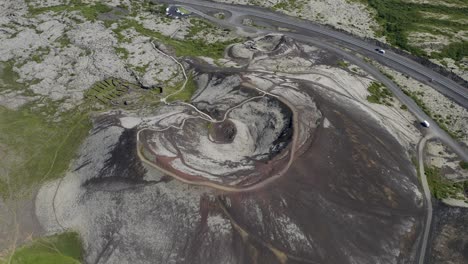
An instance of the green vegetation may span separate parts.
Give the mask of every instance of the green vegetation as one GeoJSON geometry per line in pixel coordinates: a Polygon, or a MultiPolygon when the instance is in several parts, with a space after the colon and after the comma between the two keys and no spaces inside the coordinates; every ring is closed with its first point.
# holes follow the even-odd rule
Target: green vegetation
{"type": "Polygon", "coordinates": [[[128,59],[129,55],[129,53],[127,49],[119,47],[116,47],[114,48],[117,54],[123,59],[128,59]]]}
{"type": "Polygon", "coordinates": [[[95,83],[91,88],[86,91],[84,97],[90,102],[97,102],[105,106],[109,106],[113,105],[119,97],[127,93],[130,87],[136,87],[136,85],[128,83],[129,82],[119,80],[117,79],[111,78],[100,82],[95,83]]]}
{"type": "Polygon", "coordinates": [[[367,100],[372,103],[380,104],[384,104],[390,106],[392,105],[390,101],[393,101],[393,97],[392,94],[383,84],[375,82],[372,82],[370,86],[369,85],[368,90],[371,94],[367,96],[367,100]]]}
{"type": "Polygon", "coordinates": [[[29,11],[30,15],[35,16],[47,12],[61,12],[65,11],[69,12],[76,11],[80,12],[87,20],[93,21],[97,19],[98,15],[102,13],[106,13],[112,11],[112,8],[100,2],[96,2],[94,5],[78,0],[71,0],[69,5],[61,5],[46,7],[36,8],[30,5],[29,6],[29,11]]]}
{"type": "Polygon", "coordinates": [[[13,255],[9,256],[5,260],[0,259],[0,264],[75,264],[79,264],[82,260],[82,243],[77,233],[69,232],[58,235],[56,235],[38,239],[34,241],[30,244],[22,247],[13,252],[13,255]]]}
{"type": "Polygon", "coordinates": [[[187,35],[186,34],[186,38],[192,38],[198,34],[199,33],[205,30],[211,30],[215,29],[215,26],[212,24],[204,20],[198,19],[191,19],[190,21],[192,25],[189,29],[189,31],[187,35]]]}
{"type": "Polygon", "coordinates": [[[200,39],[191,39],[180,41],[182,40],[172,39],[160,33],[146,28],[135,20],[128,19],[120,21],[118,29],[113,29],[117,36],[118,40],[124,42],[128,41],[125,37],[122,32],[127,29],[133,28],[139,33],[145,36],[153,38],[171,47],[175,50],[176,56],[206,56],[215,59],[223,57],[224,50],[227,45],[238,42],[240,41],[237,39],[223,42],[209,43],[200,39]]]}
{"type": "Polygon", "coordinates": [[[147,65],[137,66],[132,67],[136,70],[134,71],[136,71],[142,74],[145,74],[147,70],[147,69],[149,66],[149,64],[145,64],[147,65]]]}
{"type": "Polygon", "coordinates": [[[32,60],[38,63],[40,63],[42,60],[41,56],[38,54],[34,54],[31,58],[32,60]]]}
{"type": "Polygon", "coordinates": [[[17,82],[19,78],[19,77],[18,73],[13,70],[14,66],[14,61],[10,61],[6,62],[3,62],[5,63],[0,62],[0,91],[6,90],[7,89],[16,90],[20,90],[25,88],[25,85],[17,82]]]}
{"type": "Polygon", "coordinates": [[[274,9],[280,9],[288,11],[298,10],[301,11],[304,5],[307,1],[301,0],[282,0],[273,6],[271,7],[274,9]]]}
{"type": "Polygon", "coordinates": [[[190,14],[191,12],[186,9],[182,7],[179,7],[178,10],[183,14],[190,14]]]}
{"type": "MultiPolygon", "coordinates": [[[[190,74],[188,77],[188,81],[185,87],[185,89],[178,93],[170,96],[167,100],[169,102],[178,101],[182,101],[189,102],[191,98],[197,88],[196,82],[193,80],[193,76],[190,74]]],[[[166,88],[165,89],[164,93],[167,95],[171,94],[178,90],[183,85],[184,81],[180,81],[182,82],[176,84],[175,86],[166,88]]]]}
{"type": "Polygon", "coordinates": [[[57,42],[61,45],[59,46],[63,48],[68,46],[72,43],[71,42],[67,35],[65,35],[61,36],[58,40],[57,38],[57,42]]]}
{"type": "Polygon", "coordinates": [[[460,182],[454,182],[444,178],[441,176],[440,169],[436,167],[425,167],[425,172],[430,189],[431,193],[433,194],[435,198],[439,199],[450,198],[455,198],[464,199],[464,192],[468,190],[468,181],[460,182]]]}
{"type": "MultiPolygon", "coordinates": [[[[161,4],[160,6],[159,4],[156,10],[152,10],[160,14],[164,15],[166,14],[166,10],[168,6],[167,4],[161,4]]],[[[152,1],[151,3],[153,3],[152,1]]]]}
{"type": "Polygon", "coordinates": [[[464,161],[460,161],[460,163],[459,164],[462,169],[467,170],[468,170],[468,162],[464,161]]]}
{"type": "MultiPolygon", "coordinates": [[[[382,25],[382,35],[386,36],[387,40],[392,44],[419,56],[427,56],[427,54],[421,49],[412,45],[408,42],[408,34],[413,31],[420,32],[426,32],[439,35],[451,36],[460,31],[467,30],[467,25],[452,18],[465,18],[468,13],[468,9],[465,4],[464,7],[451,6],[420,3],[413,3],[408,1],[396,0],[361,0],[368,3],[377,13],[377,21],[382,25]],[[436,15],[433,16],[427,16],[427,13],[436,15]],[[442,19],[447,15],[450,19],[442,19]]],[[[459,59],[462,54],[466,54],[466,48],[467,42],[455,43],[448,47],[437,56],[443,56],[459,59]],[[453,52],[453,47],[459,50],[453,52]]]]}
{"type": "Polygon", "coordinates": [[[39,63],[43,61],[43,57],[49,53],[50,51],[51,50],[47,47],[41,47],[37,49],[35,54],[33,55],[32,55],[31,59],[36,62],[39,63]]]}
{"type": "Polygon", "coordinates": [[[6,168],[6,175],[0,178],[0,194],[3,198],[30,194],[27,189],[38,183],[63,176],[64,173],[82,141],[87,135],[91,125],[86,112],[80,107],[58,115],[58,103],[46,102],[27,105],[16,111],[0,107],[0,144],[8,157],[0,161],[0,167],[6,168]]]}
{"type": "Polygon", "coordinates": [[[344,61],[345,60],[342,60],[338,61],[337,65],[342,68],[347,68],[350,64],[344,61]]]}
{"type": "Polygon", "coordinates": [[[216,17],[217,19],[224,20],[225,18],[225,14],[223,13],[217,13],[213,16],[216,17]]]}
{"type": "MultiPolygon", "coordinates": [[[[59,109],[61,102],[53,102],[46,99],[42,99],[25,105],[17,110],[0,107],[0,139],[1,152],[0,165],[2,175],[0,179],[0,197],[13,199],[29,195],[31,188],[42,182],[62,177],[82,141],[87,135],[91,125],[88,119],[89,108],[86,103],[67,111],[59,109]]],[[[27,90],[28,86],[17,82],[19,76],[13,71],[14,61],[0,64],[0,89],[6,89],[19,90],[26,94],[31,93],[27,90]]],[[[45,48],[43,52],[49,52],[45,48]]]]}
{"type": "MultiPolygon", "coordinates": [[[[465,42],[458,42],[452,43],[445,47],[439,52],[438,53],[436,52],[431,54],[432,57],[440,59],[445,58],[450,58],[456,61],[461,61],[464,57],[468,56],[468,41],[463,41],[465,42]]],[[[467,25],[467,29],[468,31],[468,27],[467,25]]]]}
{"type": "Polygon", "coordinates": [[[30,194],[30,189],[45,181],[62,177],[69,166],[70,162],[75,156],[79,147],[91,128],[91,123],[88,115],[93,111],[99,109],[107,109],[119,101],[119,97],[127,93],[132,84],[114,79],[110,79],[97,83],[85,93],[85,102],[69,111],[60,110],[60,102],[52,102],[48,100],[36,101],[26,105],[16,111],[0,107],[0,142],[2,158],[0,160],[0,168],[4,169],[0,178],[0,197],[7,198],[19,198],[30,194]],[[96,109],[98,103],[101,105],[96,109]]]}

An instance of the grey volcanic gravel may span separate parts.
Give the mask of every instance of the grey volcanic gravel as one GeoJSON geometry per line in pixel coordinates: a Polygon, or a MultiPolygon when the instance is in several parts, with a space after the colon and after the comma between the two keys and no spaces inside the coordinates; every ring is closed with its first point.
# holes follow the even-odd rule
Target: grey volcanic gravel
{"type": "Polygon", "coordinates": [[[411,262],[423,215],[419,200],[412,188],[401,188],[417,184],[410,162],[396,153],[403,151],[389,134],[375,126],[362,110],[353,114],[340,106],[319,99],[319,108],[335,128],[319,127],[309,149],[296,161],[288,173],[276,183],[250,193],[221,195],[214,190],[186,185],[175,180],[169,180],[150,168],[143,168],[138,160],[121,160],[114,167],[140,167],[140,175],[105,168],[116,152],[125,150],[132,152],[132,141],[121,137],[135,137],[134,132],[126,132],[116,124],[95,129],[82,147],[80,156],[64,179],[44,186],[38,194],[36,203],[39,220],[48,232],[61,232],[61,226],[79,231],[85,241],[86,263],[252,263],[255,254],[260,262],[280,263],[266,244],[271,245],[291,258],[311,260],[321,263],[392,263],[411,262]],[[56,221],[51,201],[55,201],[55,212],[60,225],[56,221]],[[129,142],[128,146],[120,146],[120,142],[129,142]],[[240,226],[247,234],[235,227],[240,226]],[[58,193],[53,199],[58,184],[58,193]]]}
{"type": "MultiPolygon", "coordinates": [[[[407,154],[407,144],[411,144],[411,137],[405,138],[405,130],[397,126],[382,127],[386,106],[370,107],[364,104],[368,82],[327,66],[317,65],[315,75],[278,75],[270,72],[252,71],[224,73],[201,69],[194,72],[200,88],[192,98],[193,104],[215,118],[222,118],[228,108],[249,98],[270,93],[232,110],[228,119],[237,127],[232,144],[209,142],[209,122],[198,118],[193,108],[181,104],[158,107],[151,116],[136,117],[130,113],[108,113],[94,120],[94,128],[82,147],[65,178],[45,185],[39,190],[36,202],[36,213],[43,228],[50,234],[72,228],[80,233],[85,243],[85,263],[359,263],[414,263],[424,215],[416,174],[407,154]],[[167,162],[210,144],[219,149],[221,144],[247,148],[247,156],[238,158],[259,166],[259,173],[269,169],[269,162],[276,159],[283,160],[288,150],[291,110],[280,102],[289,102],[297,111],[299,151],[291,166],[283,176],[268,184],[247,192],[226,192],[216,189],[187,185],[143,164],[136,156],[136,133],[139,128],[150,126],[163,129],[170,125],[185,123],[185,128],[164,133],[165,137],[143,137],[163,154],[167,162]],[[232,145],[238,138],[251,140],[250,145],[232,145]],[[278,151],[270,146],[280,146],[278,151]]],[[[254,71],[262,59],[270,56],[277,61],[285,57],[303,54],[293,42],[283,40],[281,45],[263,45],[255,55],[256,62],[248,65],[254,71]]],[[[235,157],[240,151],[232,147],[224,152],[235,157]]],[[[228,170],[232,164],[217,167],[228,170]]],[[[298,66],[290,72],[303,68],[298,66]]],[[[203,154],[213,154],[205,150],[203,154]]],[[[394,112],[391,117],[397,119],[394,112]]]]}

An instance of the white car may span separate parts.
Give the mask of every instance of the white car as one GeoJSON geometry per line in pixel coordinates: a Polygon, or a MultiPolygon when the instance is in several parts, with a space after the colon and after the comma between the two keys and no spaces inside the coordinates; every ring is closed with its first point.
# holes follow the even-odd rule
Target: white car
{"type": "Polygon", "coordinates": [[[422,126],[428,128],[430,125],[428,121],[427,120],[423,120],[421,123],[422,126]]]}
{"type": "Polygon", "coordinates": [[[375,49],[378,53],[383,54],[385,54],[385,50],[378,48],[376,49],[375,49]]]}

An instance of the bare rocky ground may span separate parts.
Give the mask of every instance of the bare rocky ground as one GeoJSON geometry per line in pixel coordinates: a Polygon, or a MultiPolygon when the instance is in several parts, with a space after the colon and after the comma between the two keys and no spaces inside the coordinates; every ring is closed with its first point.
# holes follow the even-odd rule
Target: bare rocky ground
{"type": "Polygon", "coordinates": [[[214,0],[218,2],[262,6],[271,8],[275,8],[280,3],[286,3],[285,7],[279,7],[277,10],[285,13],[289,15],[306,19],[320,23],[327,24],[354,34],[358,36],[376,38],[375,31],[378,27],[378,24],[373,20],[374,13],[363,4],[356,1],[336,0],[322,1],[318,0],[306,1],[303,0],[291,1],[295,4],[288,4],[287,1],[275,0],[214,0]]]}
{"type": "MultiPolygon", "coordinates": [[[[0,1],[0,107],[12,110],[20,110],[29,103],[36,106],[58,105],[58,112],[46,117],[47,121],[62,122],[57,116],[82,104],[85,92],[95,83],[111,77],[136,83],[135,74],[143,85],[148,86],[164,84],[168,87],[174,85],[182,80],[177,63],[153,49],[150,43],[154,38],[132,28],[124,29],[118,34],[123,22],[128,20],[143,24],[144,29],[163,36],[183,39],[193,24],[191,18],[183,22],[170,19],[146,6],[139,5],[144,1],[113,0],[109,1],[86,1],[90,6],[97,3],[105,3],[112,11],[93,17],[96,11],[67,0],[7,1],[0,1]]],[[[17,246],[29,242],[31,238],[46,235],[30,212],[34,210],[34,189],[18,201],[10,201],[8,197],[0,197],[0,257],[7,255],[17,246]]],[[[0,168],[0,181],[4,183],[13,167],[22,162],[22,153],[9,149],[7,145],[0,144],[0,153],[2,161],[0,168]]],[[[234,37],[216,28],[206,33],[213,42],[230,39],[234,37]]]]}
{"type": "MultiPolygon", "coordinates": [[[[164,83],[169,85],[177,83],[181,80],[176,63],[152,49],[149,37],[132,29],[123,30],[120,37],[115,31],[125,18],[142,24],[146,28],[177,39],[183,39],[193,25],[190,19],[185,21],[167,19],[162,15],[140,6],[138,2],[131,4],[127,1],[87,1],[91,4],[99,2],[119,10],[120,6],[125,6],[131,11],[124,10],[121,15],[111,18],[101,15],[99,20],[88,20],[79,11],[43,12],[33,16],[29,14],[31,8],[44,8],[70,4],[69,1],[4,1],[0,2],[0,74],[7,62],[12,64],[12,71],[18,75],[16,82],[28,88],[6,87],[0,91],[0,105],[12,108],[17,108],[26,103],[44,97],[57,101],[64,100],[63,107],[68,109],[82,102],[84,91],[88,89],[96,82],[111,77],[136,82],[131,73],[136,73],[143,84],[149,86],[164,83]],[[130,15],[132,8],[137,11],[137,15],[130,15]],[[127,55],[123,54],[122,49],[127,55]]],[[[234,37],[216,28],[208,32],[204,31],[194,38],[207,39],[212,42],[223,41],[234,37]]]]}
{"type": "Polygon", "coordinates": [[[438,204],[433,223],[433,228],[438,231],[433,233],[431,249],[428,256],[428,263],[466,263],[468,260],[468,239],[466,235],[459,235],[468,233],[466,223],[468,220],[468,208],[451,207],[444,204],[438,204]]]}
{"type": "MultiPolygon", "coordinates": [[[[301,100],[313,100],[316,107],[310,109],[319,119],[308,124],[309,118],[300,119],[299,138],[302,146],[289,170],[274,182],[245,193],[231,193],[204,187],[191,186],[167,176],[137,159],[136,132],[152,124],[154,128],[173,125],[175,121],[150,123],[160,117],[182,112],[187,116],[177,118],[179,125],[194,109],[183,104],[167,105],[142,115],[138,112],[110,112],[94,119],[94,127],[65,178],[43,185],[37,197],[35,210],[42,225],[50,234],[71,228],[78,231],[84,240],[87,263],[313,263],[411,263],[414,259],[424,212],[416,176],[408,154],[417,133],[405,125],[386,124],[387,130],[382,128],[383,120],[392,117],[400,121],[406,112],[389,106],[373,105],[366,101],[367,86],[373,80],[363,73],[356,74],[351,69],[336,69],[337,58],[313,47],[298,44],[291,40],[277,35],[258,38],[251,42],[232,46],[224,63],[246,67],[221,70],[214,65],[192,64],[202,88],[192,98],[193,104],[218,118],[232,104],[256,93],[237,90],[239,74],[254,87],[289,100],[297,99],[299,109],[301,100]],[[283,64],[283,73],[270,71],[280,60],[283,64]],[[294,58],[299,55],[306,59],[298,64],[294,58]],[[238,55],[250,53],[247,59],[238,55]]],[[[244,105],[227,117],[237,128],[232,142],[206,142],[221,151],[218,158],[236,154],[235,149],[252,137],[254,150],[271,152],[271,138],[277,138],[284,118],[269,118],[262,109],[273,98],[244,105]],[[263,130],[268,133],[255,136],[255,129],[267,119],[269,124],[263,130]],[[236,122],[236,118],[246,118],[243,125],[236,122]],[[222,144],[232,144],[229,149],[222,149],[222,144]],[[240,133],[243,126],[248,127],[247,133],[240,133]]],[[[202,138],[209,139],[210,133],[205,121],[200,121],[188,129],[172,129],[175,137],[187,135],[181,142],[168,141],[179,145],[178,155],[191,155],[190,142],[194,143],[204,162],[211,162],[213,149],[198,144],[202,138]]],[[[160,156],[174,157],[172,148],[165,142],[149,137],[153,145],[160,148],[160,156]]],[[[206,172],[216,172],[219,167],[204,166],[206,172]]],[[[246,158],[255,158],[255,152],[245,152],[246,158]]],[[[263,156],[262,163],[275,158],[263,156]]],[[[273,103],[271,109],[279,107],[273,103]]]]}
{"type": "MultiPolygon", "coordinates": [[[[65,105],[75,105],[82,99],[83,91],[87,89],[95,82],[110,76],[115,76],[125,79],[132,80],[131,76],[125,69],[125,65],[114,52],[113,47],[117,42],[110,30],[105,28],[102,22],[87,22],[79,24],[72,19],[80,19],[79,15],[70,14],[66,16],[52,13],[42,14],[32,18],[27,16],[28,8],[24,1],[4,1],[2,9],[2,27],[14,25],[13,29],[4,30],[0,40],[2,48],[0,52],[0,61],[14,61],[14,66],[13,70],[19,74],[17,82],[29,84],[27,89],[36,95],[48,97],[54,100],[66,100],[65,105]],[[37,60],[30,60],[35,55],[39,56],[37,60]]],[[[1,92],[8,95],[9,89],[1,92]]]]}
{"type": "MultiPolygon", "coordinates": [[[[279,180],[251,192],[235,194],[183,184],[142,163],[136,155],[136,134],[142,119],[176,111],[187,113],[187,106],[170,106],[132,111],[113,111],[93,119],[94,127],[63,180],[49,182],[42,187],[33,206],[31,201],[20,202],[21,229],[18,244],[28,241],[32,234],[53,234],[69,229],[78,231],[85,241],[86,263],[251,263],[256,260],[260,263],[309,263],[314,260],[323,263],[409,263],[413,261],[423,217],[422,200],[414,169],[409,161],[420,133],[413,127],[416,120],[395,101],[388,106],[369,103],[366,99],[372,78],[353,65],[337,67],[340,59],[319,49],[276,36],[269,36],[231,46],[227,58],[216,60],[216,64],[235,67],[235,69],[219,69],[208,59],[211,64],[192,64],[199,82],[225,71],[218,81],[229,89],[218,98],[207,103],[203,109],[212,114],[229,104],[222,99],[238,96],[227,76],[241,76],[258,89],[278,94],[296,103],[306,100],[313,107],[314,119],[301,119],[302,147],[290,170],[279,180]],[[37,225],[30,213],[34,206],[41,226],[37,225]]],[[[22,88],[0,85],[0,105],[13,109],[40,98],[62,101],[62,110],[69,109],[81,102],[85,91],[96,81],[114,77],[135,82],[134,74],[146,87],[157,84],[174,85],[183,80],[178,65],[152,48],[150,38],[133,29],[125,29],[118,35],[119,22],[105,22],[110,13],[94,21],[85,19],[79,12],[49,12],[29,17],[27,4],[22,1],[1,1],[0,6],[0,72],[11,62],[22,88]]],[[[286,143],[272,142],[282,128],[280,120],[287,120],[289,115],[279,104],[264,100],[236,110],[239,117],[246,117],[244,138],[240,137],[240,124],[235,122],[234,137],[231,130],[217,131],[215,146],[225,140],[238,144],[251,136],[250,146],[258,151],[245,152],[244,160],[251,163],[252,155],[260,154],[260,162],[268,161],[275,146],[287,152],[286,143]],[[253,132],[255,123],[263,123],[266,131],[277,131],[262,141],[262,131],[253,132]],[[264,114],[269,107],[276,109],[277,117],[263,120],[264,114]]],[[[164,19],[147,10],[140,10],[134,19],[150,29],[175,39],[184,39],[190,31],[190,23],[164,19]]],[[[206,38],[209,42],[233,38],[215,28],[212,33],[197,33],[198,38],[206,38]]],[[[210,128],[194,122],[194,138],[186,137],[187,142],[196,138],[210,137],[210,128]]],[[[126,4],[132,12],[134,2],[113,0],[104,2],[117,9],[126,4]]],[[[365,29],[366,15],[350,22],[357,24],[357,34],[365,29]]],[[[12,224],[2,228],[8,238],[4,244],[11,243],[14,236],[12,224]]],[[[54,6],[65,1],[43,1],[33,2],[39,7],[54,6]]],[[[236,153],[230,149],[223,149],[219,154],[230,158],[236,153]]],[[[354,9],[337,0],[338,10],[354,9]]],[[[1,205],[0,210],[10,215],[13,209],[1,205]]],[[[212,148],[204,148],[208,158],[213,158],[212,148]]],[[[244,93],[240,98],[248,98],[252,93],[244,93]]],[[[199,141],[193,149],[201,146],[199,141]]]]}

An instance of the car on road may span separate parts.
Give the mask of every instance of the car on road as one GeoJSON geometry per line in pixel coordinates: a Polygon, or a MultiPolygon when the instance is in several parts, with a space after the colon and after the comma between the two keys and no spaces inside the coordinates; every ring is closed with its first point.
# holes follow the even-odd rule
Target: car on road
{"type": "Polygon", "coordinates": [[[427,120],[423,120],[421,123],[422,126],[428,128],[430,125],[428,121],[427,120]]]}
{"type": "Polygon", "coordinates": [[[377,48],[374,50],[381,54],[385,54],[385,50],[378,48],[377,48]]]}
{"type": "Polygon", "coordinates": [[[182,8],[177,6],[170,6],[166,8],[166,16],[176,19],[180,19],[187,16],[189,12],[182,8]]]}

